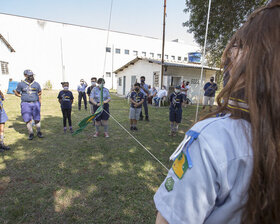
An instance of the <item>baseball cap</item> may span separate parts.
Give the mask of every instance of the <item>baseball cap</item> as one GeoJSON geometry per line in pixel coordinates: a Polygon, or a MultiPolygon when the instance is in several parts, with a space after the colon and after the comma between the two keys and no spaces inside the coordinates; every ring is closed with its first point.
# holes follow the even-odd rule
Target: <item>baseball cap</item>
{"type": "Polygon", "coordinates": [[[28,69],[24,71],[24,75],[30,76],[35,74],[30,70],[28,69]]]}

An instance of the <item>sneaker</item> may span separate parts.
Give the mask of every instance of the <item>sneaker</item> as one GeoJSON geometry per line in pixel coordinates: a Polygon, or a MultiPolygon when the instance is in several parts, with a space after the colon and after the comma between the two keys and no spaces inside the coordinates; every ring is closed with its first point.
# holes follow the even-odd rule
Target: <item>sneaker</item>
{"type": "Polygon", "coordinates": [[[107,132],[104,132],[104,136],[105,138],[109,138],[109,136],[107,132]]]}
{"type": "Polygon", "coordinates": [[[134,129],[134,127],[130,127],[130,130],[133,131],[134,129]]]}
{"type": "Polygon", "coordinates": [[[1,144],[0,147],[3,151],[6,150],[6,151],[11,149],[9,148],[11,147],[6,146],[3,144],[1,144]]]}
{"type": "Polygon", "coordinates": [[[140,117],[139,120],[142,121],[143,121],[143,117],[140,117]]]}
{"type": "Polygon", "coordinates": [[[44,137],[40,131],[38,133],[37,131],[37,135],[39,138],[43,138],[44,137]]]}
{"type": "Polygon", "coordinates": [[[135,129],[133,130],[138,131],[138,128],[136,127],[133,128],[135,129]]]}
{"type": "Polygon", "coordinates": [[[32,134],[29,134],[29,138],[27,139],[32,140],[33,140],[34,136],[33,132],[32,134]]]}
{"type": "Polygon", "coordinates": [[[99,135],[99,133],[97,132],[92,136],[95,138],[97,138],[99,135]]]}
{"type": "Polygon", "coordinates": [[[145,117],[145,121],[149,121],[149,118],[147,117],[145,117]]]}

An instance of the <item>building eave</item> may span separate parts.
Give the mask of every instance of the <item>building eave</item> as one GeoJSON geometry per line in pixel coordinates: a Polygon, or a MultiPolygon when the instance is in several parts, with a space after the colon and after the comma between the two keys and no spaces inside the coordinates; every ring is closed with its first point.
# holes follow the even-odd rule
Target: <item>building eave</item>
{"type": "Polygon", "coordinates": [[[8,41],[0,34],[0,38],[7,47],[11,52],[15,52],[14,48],[10,45],[8,41]]]}

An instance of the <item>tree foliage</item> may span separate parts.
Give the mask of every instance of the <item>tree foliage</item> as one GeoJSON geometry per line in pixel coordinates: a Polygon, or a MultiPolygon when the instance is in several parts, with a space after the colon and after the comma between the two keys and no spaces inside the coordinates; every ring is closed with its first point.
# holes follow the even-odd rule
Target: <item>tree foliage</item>
{"type": "MultiPolygon", "coordinates": [[[[226,45],[235,32],[244,22],[249,14],[250,14],[257,8],[265,4],[266,4],[267,0],[212,0],[209,23],[208,32],[207,44],[206,49],[208,62],[213,65],[219,66],[222,53],[226,45]]],[[[190,16],[189,20],[182,25],[188,28],[188,32],[193,33],[196,41],[200,46],[204,45],[208,8],[208,1],[204,0],[186,0],[186,7],[183,12],[189,12],[190,16]]]]}

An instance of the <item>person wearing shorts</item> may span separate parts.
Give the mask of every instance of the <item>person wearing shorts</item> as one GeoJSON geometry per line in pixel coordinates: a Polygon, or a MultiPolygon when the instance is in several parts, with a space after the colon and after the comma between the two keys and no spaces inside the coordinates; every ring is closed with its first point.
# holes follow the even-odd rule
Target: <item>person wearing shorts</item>
{"type": "Polygon", "coordinates": [[[169,136],[176,136],[176,135],[178,131],[179,123],[181,123],[182,115],[182,104],[184,100],[184,95],[180,92],[181,86],[176,86],[173,93],[171,94],[169,98],[170,102],[169,114],[170,126],[170,132],[169,136]]]}
{"type": "Polygon", "coordinates": [[[207,82],[204,87],[204,92],[205,90],[204,96],[203,109],[205,109],[206,105],[207,105],[211,106],[209,108],[209,112],[213,111],[212,110],[212,108],[215,98],[215,92],[217,91],[218,87],[216,83],[214,83],[214,77],[211,77],[210,80],[210,82],[207,82]]]}
{"type": "Polygon", "coordinates": [[[141,111],[142,109],[142,105],[144,101],[144,95],[140,90],[140,83],[135,83],[134,85],[134,89],[131,94],[130,97],[130,103],[131,101],[129,117],[130,121],[130,130],[133,131],[137,131],[137,121],[139,120],[141,111]]]}
{"type": "Polygon", "coordinates": [[[18,83],[16,90],[14,90],[16,96],[21,97],[21,111],[22,117],[27,126],[27,127],[29,134],[29,140],[33,140],[34,136],[32,125],[32,120],[34,120],[37,131],[37,135],[39,138],[43,138],[43,136],[41,130],[41,124],[40,122],[41,118],[40,114],[41,108],[41,95],[42,91],[40,85],[40,84],[35,81],[34,80],[34,73],[30,70],[25,70],[24,72],[25,80],[18,83]]]}
{"type": "MultiPolygon", "coordinates": [[[[95,120],[95,127],[96,131],[94,135],[92,136],[95,137],[95,138],[99,136],[99,131],[101,124],[104,128],[104,135],[107,139],[109,137],[108,130],[108,120],[110,115],[109,114],[109,103],[111,99],[109,91],[107,88],[103,87],[103,112],[102,110],[101,114],[98,114],[96,119],[95,120]]],[[[98,109],[101,104],[101,85],[103,85],[105,84],[105,80],[103,78],[99,78],[97,82],[98,86],[92,89],[94,90],[91,91],[90,100],[91,102],[94,106],[94,113],[98,109]]]]}
{"type": "Polygon", "coordinates": [[[4,95],[0,89],[0,152],[2,152],[6,150],[10,150],[10,147],[9,147],[5,145],[4,144],[4,129],[5,123],[8,119],[8,118],[3,106],[3,102],[1,101],[4,101],[4,95]]]}

